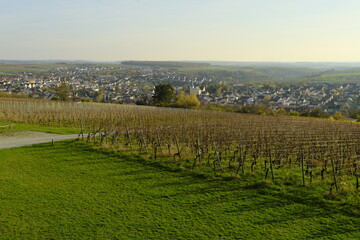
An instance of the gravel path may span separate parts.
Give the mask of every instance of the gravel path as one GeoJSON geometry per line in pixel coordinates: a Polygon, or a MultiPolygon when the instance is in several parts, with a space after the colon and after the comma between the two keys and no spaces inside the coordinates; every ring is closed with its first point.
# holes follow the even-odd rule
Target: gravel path
{"type": "Polygon", "coordinates": [[[13,132],[9,132],[1,134],[0,135],[0,149],[17,147],[30,145],[42,143],[51,142],[52,140],[57,141],[61,140],[76,139],[78,136],[78,134],[67,135],[53,134],[40,132],[24,131],[15,132],[17,131],[13,132]]]}

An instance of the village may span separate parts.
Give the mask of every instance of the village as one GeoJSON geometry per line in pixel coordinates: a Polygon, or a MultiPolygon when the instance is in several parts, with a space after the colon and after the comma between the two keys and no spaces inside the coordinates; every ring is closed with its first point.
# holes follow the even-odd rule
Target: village
{"type": "Polygon", "coordinates": [[[69,88],[69,99],[75,101],[91,101],[109,103],[144,104],[150,104],[156,84],[171,84],[177,92],[195,93],[202,105],[242,106],[264,104],[275,110],[282,109],[288,112],[293,111],[303,111],[307,109],[319,108],[330,114],[339,111],[346,113],[350,109],[356,109],[360,106],[359,102],[360,84],[352,83],[321,83],[281,84],[270,84],[266,83],[258,84],[246,82],[242,83],[228,83],[218,79],[212,79],[204,77],[200,79],[189,74],[177,72],[167,68],[131,67],[118,65],[120,66],[88,65],[73,65],[58,67],[53,71],[41,73],[24,72],[20,74],[0,76],[0,91],[15,94],[20,94],[35,98],[54,100],[58,99],[55,89],[62,83],[66,83],[69,88]]]}

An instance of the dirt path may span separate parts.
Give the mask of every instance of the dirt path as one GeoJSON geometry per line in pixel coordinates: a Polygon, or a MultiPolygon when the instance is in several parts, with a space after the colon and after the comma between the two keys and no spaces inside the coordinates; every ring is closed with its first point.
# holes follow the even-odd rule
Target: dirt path
{"type": "Polygon", "coordinates": [[[52,140],[57,141],[61,140],[76,139],[78,136],[78,134],[67,135],[53,134],[40,132],[24,131],[15,131],[13,132],[9,132],[1,134],[0,135],[0,149],[17,147],[31,145],[41,143],[52,142],[52,140]]]}

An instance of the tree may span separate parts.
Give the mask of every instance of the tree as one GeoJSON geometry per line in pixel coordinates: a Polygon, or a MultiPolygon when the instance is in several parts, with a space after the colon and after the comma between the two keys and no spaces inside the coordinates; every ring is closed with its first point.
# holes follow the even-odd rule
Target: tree
{"type": "Polygon", "coordinates": [[[290,115],[293,116],[300,116],[300,113],[297,111],[293,111],[295,110],[291,111],[290,110],[290,115]]]}
{"type": "Polygon", "coordinates": [[[55,90],[56,95],[58,96],[59,100],[63,101],[67,101],[69,98],[69,96],[71,92],[70,87],[64,82],[62,82],[55,90]]]}
{"type": "Polygon", "coordinates": [[[280,108],[276,113],[278,115],[285,115],[286,114],[286,110],[284,108],[280,108]]]}
{"type": "Polygon", "coordinates": [[[264,102],[267,103],[272,99],[271,96],[267,95],[265,95],[263,99],[264,102]]]}
{"type": "Polygon", "coordinates": [[[309,117],[324,118],[328,118],[330,116],[327,112],[323,112],[325,111],[319,108],[315,108],[313,109],[309,109],[301,113],[301,116],[309,117]]]}
{"type": "Polygon", "coordinates": [[[336,120],[340,120],[343,116],[341,112],[335,112],[332,116],[332,118],[336,120]]]}
{"type": "Polygon", "coordinates": [[[169,84],[161,84],[156,86],[155,87],[155,92],[153,96],[153,100],[155,104],[161,104],[159,105],[171,103],[172,99],[173,100],[175,92],[174,88],[169,84]]]}
{"type": "Polygon", "coordinates": [[[200,103],[195,93],[191,93],[188,95],[183,91],[181,91],[177,97],[177,100],[174,105],[177,107],[186,107],[184,108],[196,107],[200,105],[200,103]]]}
{"type": "Polygon", "coordinates": [[[347,103],[345,103],[342,107],[341,105],[341,110],[343,110],[346,114],[347,116],[348,114],[350,109],[350,105],[347,103]]]}
{"type": "Polygon", "coordinates": [[[97,101],[95,102],[104,102],[104,94],[101,92],[97,92],[95,100],[97,101]]]}
{"type": "Polygon", "coordinates": [[[216,89],[215,95],[218,97],[222,97],[222,93],[223,89],[220,87],[216,89]]]}
{"type": "Polygon", "coordinates": [[[273,90],[276,88],[276,85],[268,83],[263,83],[263,86],[262,86],[264,89],[273,90]]]}

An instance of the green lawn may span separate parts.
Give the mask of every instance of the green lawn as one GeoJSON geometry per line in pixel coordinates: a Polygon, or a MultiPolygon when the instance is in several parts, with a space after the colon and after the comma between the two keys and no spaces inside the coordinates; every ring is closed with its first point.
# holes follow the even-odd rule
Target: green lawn
{"type": "Polygon", "coordinates": [[[11,122],[0,122],[0,133],[2,133],[10,131],[33,131],[50,133],[57,134],[79,134],[82,130],[79,128],[52,126],[47,126],[36,124],[19,123],[11,122]]]}
{"type": "Polygon", "coordinates": [[[126,152],[117,154],[106,151],[99,151],[81,142],[75,141],[56,142],[54,146],[46,144],[4,150],[0,150],[0,239],[311,239],[360,239],[360,214],[357,201],[328,200],[315,193],[316,189],[290,186],[281,187],[274,184],[254,185],[254,179],[248,180],[235,178],[226,180],[204,175],[197,169],[193,170],[173,167],[175,165],[152,163],[126,152]]]}

